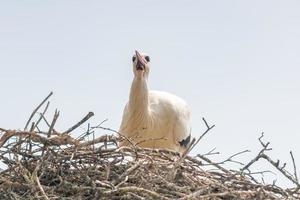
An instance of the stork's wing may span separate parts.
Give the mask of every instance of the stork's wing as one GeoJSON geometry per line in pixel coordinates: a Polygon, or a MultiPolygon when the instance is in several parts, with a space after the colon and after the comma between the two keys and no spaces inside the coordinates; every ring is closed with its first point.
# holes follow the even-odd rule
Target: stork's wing
{"type": "Polygon", "coordinates": [[[181,147],[183,147],[187,148],[187,147],[191,140],[191,133],[187,138],[180,141],[179,143],[181,147]]]}
{"type": "Polygon", "coordinates": [[[191,141],[191,133],[190,118],[190,114],[188,110],[186,110],[178,116],[177,122],[174,126],[174,133],[175,143],[180,146],[186,148],[191,141]]]}

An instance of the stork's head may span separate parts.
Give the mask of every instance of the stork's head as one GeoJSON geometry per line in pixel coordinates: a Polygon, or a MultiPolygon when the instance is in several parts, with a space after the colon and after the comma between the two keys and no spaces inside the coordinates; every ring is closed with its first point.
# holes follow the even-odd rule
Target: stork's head
{"type": "Polygon", "coordinates": [[[135,76],[139,78],[147,78],[149,73],[149,67],[150,57],[147,55],[143,53],[139,53],[138,51],[135,51],[135,56],[134,54],[132,58],[133,66],[133,71],[135,76]]]}

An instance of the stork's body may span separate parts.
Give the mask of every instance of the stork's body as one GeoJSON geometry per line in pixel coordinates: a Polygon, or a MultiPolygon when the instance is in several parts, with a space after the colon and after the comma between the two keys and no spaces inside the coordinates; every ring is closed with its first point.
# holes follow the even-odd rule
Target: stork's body
{"type": "MultiPolygon", "coordinates": [[[[119,132],[124,135],[135,144],[141,147],[160,149],[166,149],[179,152],[183,152],[190,141],[190,134],[191,130],[190,125],[190,114],[189,109],[185,101],[178,97],[169,93],[157,91],[149,91],[148,88],[149,60],[150,62],[149,56],[141,55],[136,51],[136,55],[133,59],[133,63],[134,79],[131,87],[129,101],[124,110],[123,117],[119,132]]],[[[129,145],[128,141],[124,140],[121,144],[121,146],[125,145],[129,145]]]]}

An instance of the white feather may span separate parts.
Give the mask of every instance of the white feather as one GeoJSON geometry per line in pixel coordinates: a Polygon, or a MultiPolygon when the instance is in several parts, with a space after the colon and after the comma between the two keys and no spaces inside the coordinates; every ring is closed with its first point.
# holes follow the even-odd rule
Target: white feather
{"type": "MultiPolygon", "coordinates": [[[[143,73],[138,71],[134,73],[135,75],[131,88],[129,101],[125,107],[119,132],[127,137],[136,144],[141,147],[165,149],[171,150],[179,152],[184,152],[185,146],[180,144],[181,141],[187,139],[190,135],[191,131],[190,120],[190,113],[189,108],[185,101],[174,95],[166,92],[156,91],[148,91],[148,87],[147,80],[149,72],[149,66],[147,62],[146,68],[143,73]]],[[[125,140],[121,145],[130,145],[125,140]]],[[[135,69],[136,62],[135,61],[134,67],[135,69]]]]}

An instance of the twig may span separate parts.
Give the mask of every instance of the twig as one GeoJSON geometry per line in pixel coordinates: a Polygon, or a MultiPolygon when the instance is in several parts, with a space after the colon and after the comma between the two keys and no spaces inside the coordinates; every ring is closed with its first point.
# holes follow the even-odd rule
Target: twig
{"type": "Polygon", "coordinates": [[[277,162],[273,161],[270,157],[265,154],[262,154],[261,157],[265,159],[270,163],[279,171],[287,178],[293,182],[293,183],[297,185],[297,187],[300,187],[300,184],[295,178],[288,174],[288,172],[287,172],[283,169],[285,165],[282,167],[279,166],[279,162],[277,162]]]}
{"type": "Polygon", "coordinates": [[[41,136],[38,134],[34,132],[19,131],[11,130],[7,130],[4,135],[0,138],[0,147],[2,147],[6,142],[8,140],[12,137],[15,136],[17,136],[21,138],[26,137],[30,137],[32,141],[40,143],[44,145],[55,145],[53,146],[60,145],[70,144],[77,145],[78,143],[78,141],[67,135],[61,135],[50,138],[48,138],[41,136]]]}
{"type": "Polygon", "coordinates": [[[234,154],[228,158],[220,162],[217,162],[218,165],[225,164],[227,162],[232,162],[237,163],[241,165],[245,165],[243,163],[236,161],[235,161],[231,159],[239,155],[250,152],[250,150],[245,150],[234,154]]]}
{"type": "Polygon", "coordinates": [[[64,134],[68,134],[70,133],[84,123],[93,116],[94,116],[94,113],[93,112],[89,112],[85,117],[76,124],[75,125],[71,127],[67,130],[64,132],[62,133],[64,134]]]}
{"type": "Polygon", "coordinates": [[[222,167],[218,164],[214,162],[202,155],[197,155],[197,157],[201,158],[201,159],[210,164],[214,166],[222,171],[226,173],[232,173],[230,171],[222,167]]]}
{"type": "Polygon", "coordinates": [[[41,163],[38,163],[35,169],[32,174],[32,179],[37,183],[38,187],[44,198],[44,199],[49,200],[50,200],[46,194],[41,184],[37,175],[37,173],[40,167],[41,163]]]}
{"type": "Polygon", "coordinates": [[[187,200],[194,199],[198,199],[199,197],[200,196],[204,194],[208,194],[206,193],[211,190],[211,187],[207,187],[203,188],[199,190],[197,190],[197,191],[187,195],[179,199],[180,200],[187,200]]]}
{"type": "Polygon", "coordinates": [[[127,177],[129,175],[138,168],[139,168],[143,161],[139,161],[137,162],[123,173],[123,174],[113,181],[112,182],[113,185],[115,185],[121,180],[125,177],[127,177]]]}
{"type": "Polygon", "coordinates": [[[294,157],[292,151],[290,151],[290,153],[292,160],[294,171],[294,176],[296,181],[299,182],[297,174],[297,170],[294,157]]]}
{"type": "Polygon", "coordinates": [[[128,187],[124,187],[114,190],[110,191],[106,191],[102,193],[107,196],[108,195],[110,195],[116,193],[122,193],[126,192],[126,193],[130,192],[135,193],[141,194],[139,193],[144,193],[155,199],[168,200],[170,199],[165,197],[164,197],[160,195],[154,191],[148,190],[143,188],[132,186],[128,187]]]}
{"type": "Polygon", "coordinates": [[[90,127],[90,123],[88,123],[88,127],[86,131],[82,134],[77,137],[76,139],[82,140],[83,139],[87,136],[91,134],[92,132],[94,135],[94,129],[100,126],[107,121],[109,120],[107,119],[104,120],[99,124],[95,127],[90,127]]]}
{"type": "Polygon", "coordinates": [[[55,110],[54,116],[48,131],[47,137],[49,138],[50,137],[54,127],[59,116],[59,111],[55,110]]]}
{"type": "Polygon", "coordinates": [[[91,146],[95,144],[105,142],[110,142],[108,141],[116,143],[116,137],[115,137],[112,135],[104,135],[102,136],[101,136],[90,141],[83,142],[78,144],[76,147],[79,148],[87,146],[91,146]]]}
{"type": "Polygon", "coordinates": [[[33,130],[38,126],[40,122],[43,118],[49,107],[50,103],[49,101],[48,101],[45,108],[44,109],[42,113],[40,113],[40,117],[39,118],[36,122],[34,127],[33,130]]]}
{"type": "Polygon", "coordinates": [[[187,155],[200,141],[209,131],[215,127],[215,125],[209,126],[206,120],[204,119],[206,118],[202,118],[202,119],[204,122],[207,128],[207,129],[197,140],[189,149],[187,152],[187,155]]]}
{"type": "Polygon", "coordinates": [[[214,155],[219,154],[221,153],[219,152],[213,152],[217,149],[214,147],[213,149],[208,152],[204,154],[201,155],[206,156],[214,155]]]}
{"type": "Polygon", "coordinates": [[[121,137],[122,138],[126,140],[131,146],[131,147],[135,149],[136,152],[136,145],[126,136],[117,131],[106,127],[98,126],[96,127],[91,127],[94,128],[98,128],[109,131],[115,133],[121,137]]]}
{"type": "Polygon", "coordinates": [[[49,95],[34,109],[27,122],[25,126],[24,131],[26,131],[29,124],[35,114],[44,103],[52,96],[53,92],[51,91],[49,95]]]}
{"type": "Polygon", "coordinates": [[[241,173],[247,169],[253,164],[261,158],[263,153],[266,151],[272,150],[270,149],[272,148],[268,148],[269,144],[270,144],[269,142],[265,143],[262,140],[262,139],[264,135],[264,134],[263,132],[259,138],[259,141],[263,147],[263,148],[258,154],[255,158],[254,158],[247,164],[241,169],[240,170],[241,173]]]}

